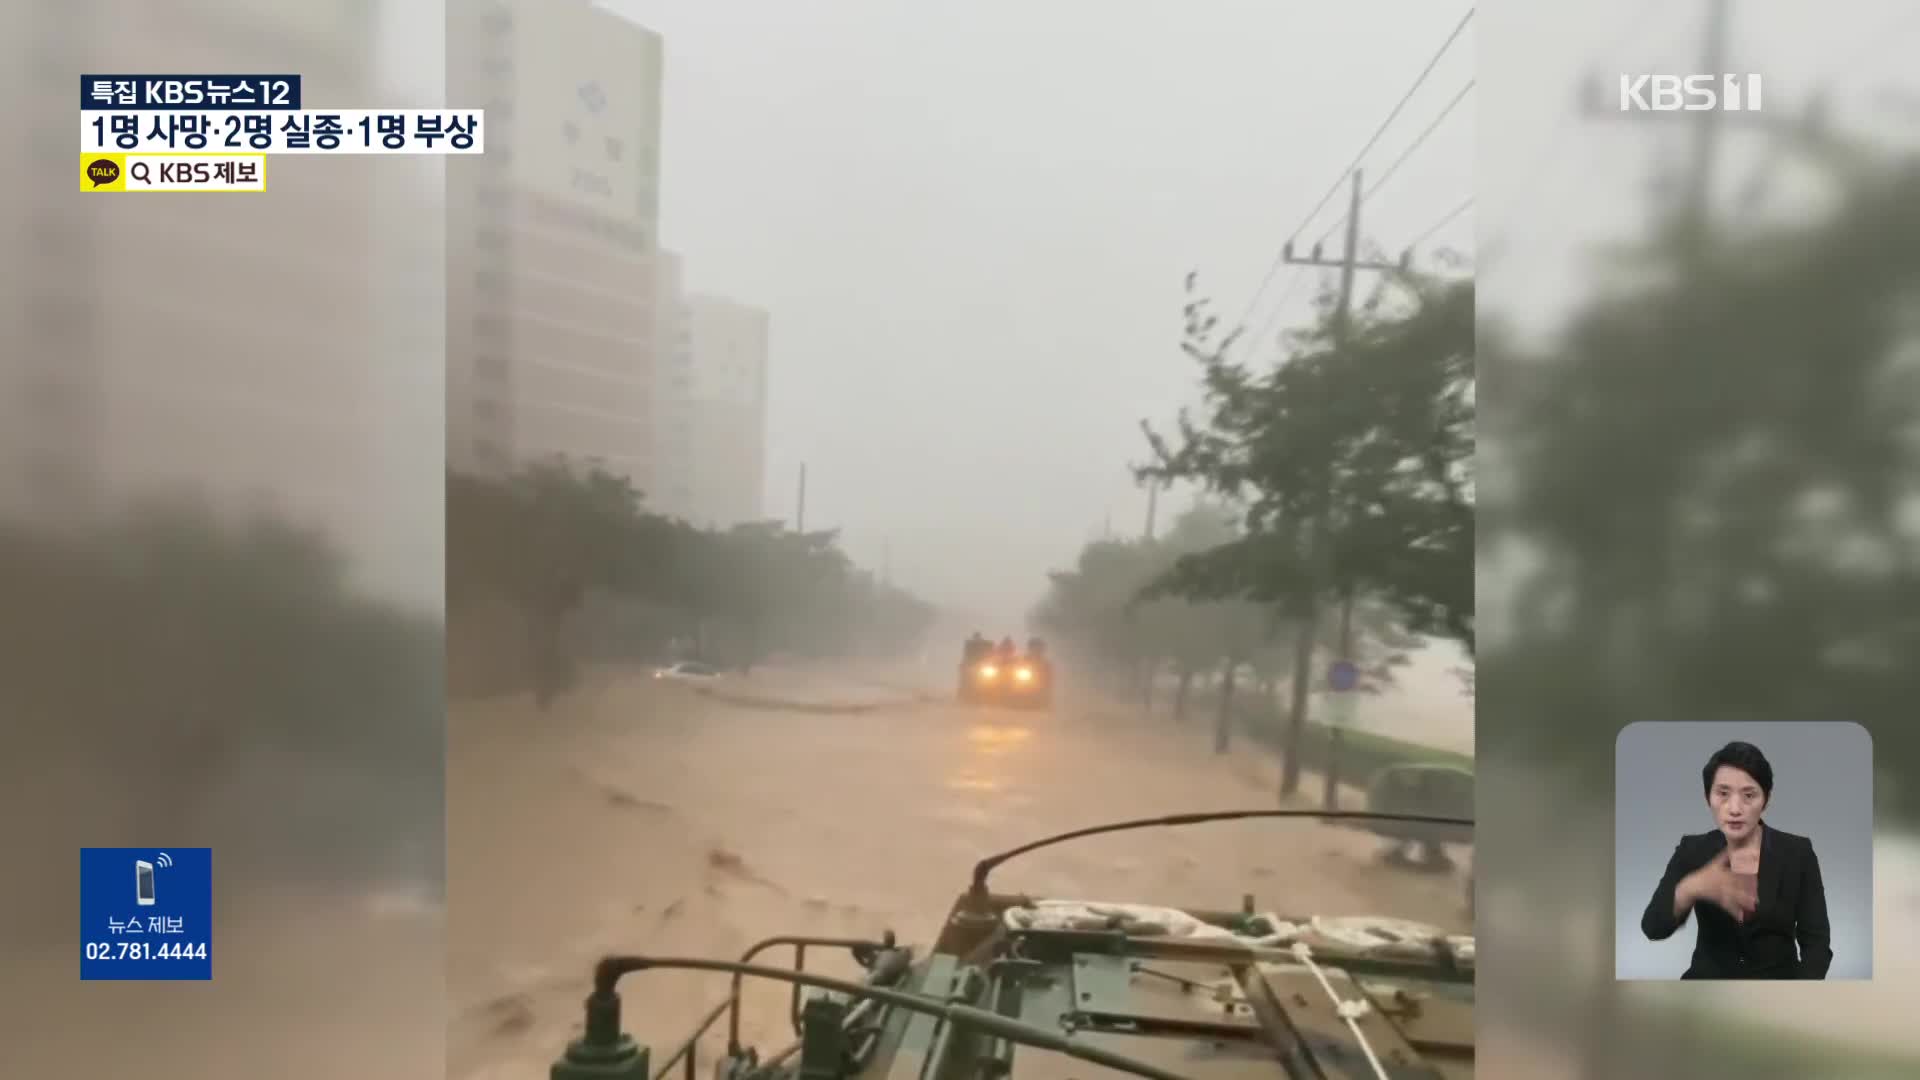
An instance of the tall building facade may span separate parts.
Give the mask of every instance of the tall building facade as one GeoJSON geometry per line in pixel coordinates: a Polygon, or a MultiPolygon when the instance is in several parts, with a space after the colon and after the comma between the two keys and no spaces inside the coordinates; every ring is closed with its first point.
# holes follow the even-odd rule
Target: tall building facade
{"type": "Polygon", "coordinates": [[[691,330],[686,318],[682,259],[675,253],[662,251],[656,299],[658,313],[659,357],[663,360],[656,399],[656,461],[655,484],[648,492],[648,507],[658,513],[690,520],[696,518],[695,479],[691,468],[693,431],[691,410],[692,370],[691,330]]]}
{"type": "Polygon", "coordinates": [[[663,345],[658,214],[662,42],[657,34],[582,0],[498,0],[449,11],[448,82],[450,100],[482,104],[490,122],[486,153],[476,158],[448,158],[448,461],[452,467],[492,474],[555,455],[602,466],[649,492],[657,486],[658,376],[663,345]]]}
{"type": "Polygon", "coordinates": [[[766,311],[725,297],[689,292],[682,308],[689,350],[683,401],[688,434],[686,467],[692,498],[689,519],[722,527],[760,519],[764,513],[765,458],[770,320],[766,311]]]}

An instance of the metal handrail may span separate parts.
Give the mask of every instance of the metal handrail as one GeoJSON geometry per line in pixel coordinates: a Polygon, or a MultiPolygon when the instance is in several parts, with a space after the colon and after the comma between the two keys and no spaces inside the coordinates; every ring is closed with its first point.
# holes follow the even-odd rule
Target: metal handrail
{"type": "MultiPolygon", "coordinates": [[[[732,977],[729,995],[712,1009],[674,1053],[667,1058],[656,1072],[653,1080],[665,1080],[675,1066],[685,1060],[685,1080],[696,1080],[697,1045],[723,1014],[728,1016],[728,1054],[737,1056],[742,1050],[739,1039],[740,1009],[743,976],[736,972],[732,977]]],[[[858,956],[863,952],[875,954],[894,947],[894,935],[888,931],[884,941],[792,935],[770,937],[753,945],[742,954],[741,963],[749,963],[765,949],[789,944],[795,948],[794,971],[804,971],[806,949],[810,946],[844,949],[858,956]]],[[[801,986],[794,983],[790,996],[790,1020],[797,1035],[801,1029],[801,986]]]]}

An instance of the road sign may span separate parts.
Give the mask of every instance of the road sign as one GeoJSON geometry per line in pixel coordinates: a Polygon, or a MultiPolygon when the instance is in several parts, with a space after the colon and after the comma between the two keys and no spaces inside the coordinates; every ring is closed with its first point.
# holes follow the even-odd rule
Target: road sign
{"type": "Polygon", "coordinates": [[[1345,660],[1337,660],[1329,667],[1328,681],[1332,690],[1339,692],[1353,691],[1357,686],[1359,673],[1357,668],[1352,662],[1345,660]]]}

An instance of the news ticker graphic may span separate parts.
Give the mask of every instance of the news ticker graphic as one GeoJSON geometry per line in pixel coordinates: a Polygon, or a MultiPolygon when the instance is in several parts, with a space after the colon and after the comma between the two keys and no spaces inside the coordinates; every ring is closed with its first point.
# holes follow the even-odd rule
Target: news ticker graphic
{"type": "Polygon", "coordinates": [[[300,75],[160,75],[82,74],[81,81],[81,110],[179,110],[204,108],[233,109],[300,110],[301,80],[300,75]]]}
{"type": "Polygon", "coordinates": [[[394,109],[390,110],[206,111],[82,111],[82,153],[160,153],[188,151],[289,154],[475,154],[483,153],[483,110],[394,109]]]}
{"type": "MultiPolygon", "coordinates": [[[[219,154],[235,159],[266,154],[480,154],[484,152],[483,110],[439,109],[305,109],[302,105],[302,77],[294,74],[82,74],[81,79],[81,148],[83,156],[219,154]]],[[[211,187],[193,180],[191,187],[169,187],[157,182],[109,188],[104,181],[97,190],[262,190],[258,187],[211,187]]]]}
{"type": "Polygon", "coordinates": [[[80,899],[81,979],[151,981],[211,980],[212,877],[211,848],[81,848],[80,853],[80,899]]]}

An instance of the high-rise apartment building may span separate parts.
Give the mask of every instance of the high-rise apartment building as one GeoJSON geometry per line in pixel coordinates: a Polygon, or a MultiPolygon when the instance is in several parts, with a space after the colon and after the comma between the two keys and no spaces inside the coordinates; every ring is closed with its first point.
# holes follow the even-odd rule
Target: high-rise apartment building
{"type": "Polygon", "coordinates": [[[659,307],[658,192],[662,44],[657,34],[582,0],[503,0],[450,14],[447,62],[450,99],[486,108],[490,131],[484,156],[448,159],[448,461],[455,467],[490,473],[558,455],[623,474],[645,492],[656,488],[657,378],[663,339],[659,307]]]}
{"type": "Polygon", "coordinates": [[[687,516],[698,523],[725,527],[763,517],[769,334],[769,316],[764,310],[720,296],[689,293],[683,306],[691,361],[683,400],[689,439],[685,461],[693,500],[687,516]]]}
{"type": "Polygon", "coordinates": [[[646,492],[648,508],[655,512],[691,520],[696,509],[692,462],[693,443],[691,330],[686,317],[683,276],[684,262],[675,252],[661,252],[656,297],[660,366],[657,377],[654,486],[646,492]]]}

